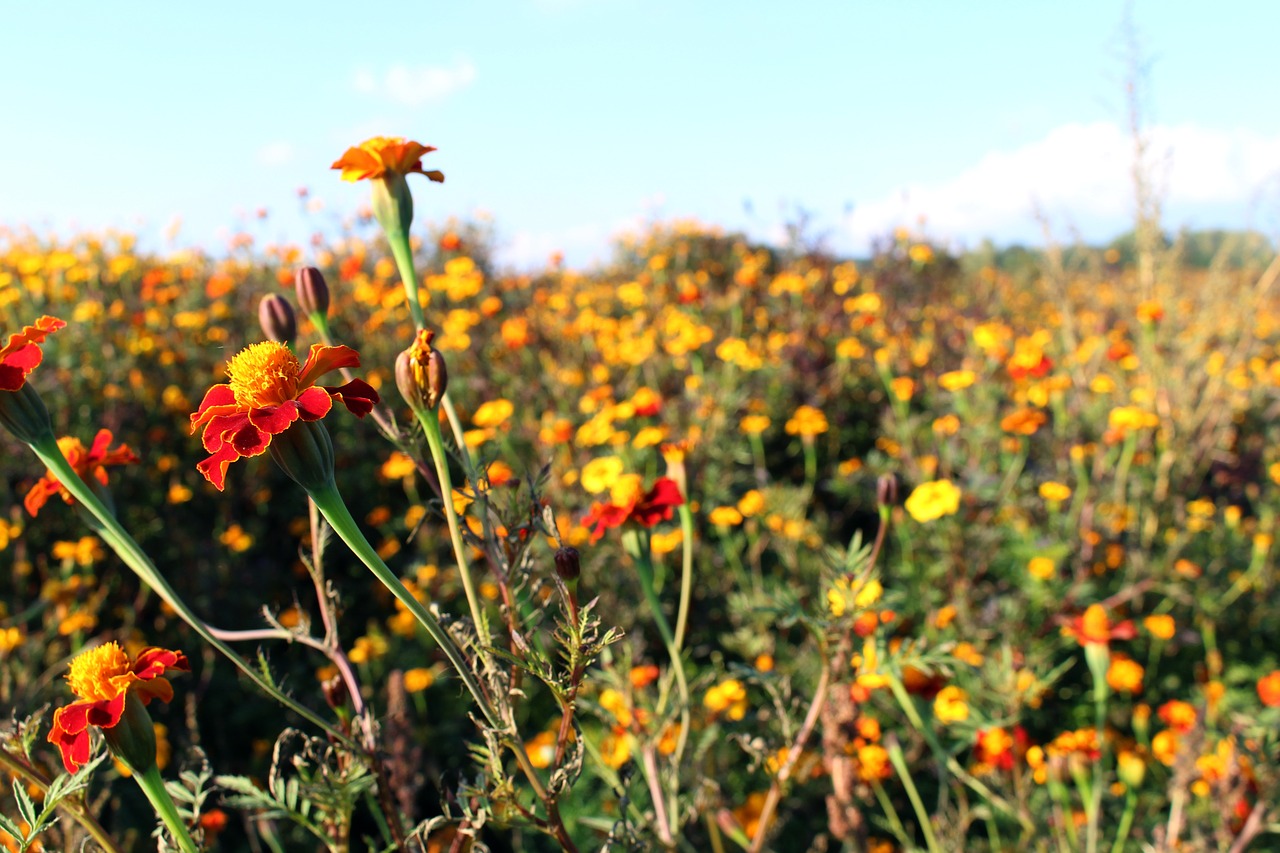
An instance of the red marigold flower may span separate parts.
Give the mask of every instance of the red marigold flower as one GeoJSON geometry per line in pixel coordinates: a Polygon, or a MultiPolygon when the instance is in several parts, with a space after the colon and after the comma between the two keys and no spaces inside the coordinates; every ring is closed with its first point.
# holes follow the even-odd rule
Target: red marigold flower
{"type": "Polygon", "coordinates": [[[598,541],[607,529],[617,527],[628,521],[634,521],[642,526],[649,528],[672,517],[674,508],[684,504],[684,499],[676,482],[667,476],[656,480],[651,489],[626,503],[594,503],[582,522],[591,530],[591,542],[598,541]]]}
{"type": "MultiPolygon", "coordinates": [[[[68,436],[58,439],[58,446],[70,465],[86,483],[92,478],[105,487],[108,483],[107,466],[136,463],[140,460],[126,444],[113,449],[109,447],[114,438],[111,431],[106,428],[99,430],[91,447],[87,451],[78,438],[68,436]]],[[[26,495],[23,505],[34,518],[49,498],[59,494],[67,504],[74,504],[74,499],[66,487],[51,472],[47,472],[26,495]]]]}
{"type": "Polygon", "coordinates": [[[1110,622],[1104,607],[1099,604],[1093,604],[1082,614],[1072,619],[1063,629],[1063,635],[1074,637],[1083,647],[1091,644],[1108,645],[1110,641],[1116,639],[1126,640],[1136,638],[1136,628],[1131,620],[1126,620],[1113,626],[1110,622]]]}
{"type": "Polygon", "coordinates": [[[127,695],[132,691],[146,706],[153,698],[168,703],[173,698],[173,689],[165,674],[169,670],[190,671],[186,656],[181,652],[152,647],[145,649],[133,660],[117,643],[112,642],[83,652],[71,661],[67,680],[79,700],[56,710],[48,740],[59,748],[66,771],[73,774],[90,759],[90,726],[108,729],[115,727],[124,715],[127,695]]]}
{"type": "Polygon", "coordinates": [[[426,146],[414,141],[408,141],[400,137],[373,137],[346,151],[330,168],[342,170],[342,180],[353,181],[382,178],[390,173],[402,176],[412,173],[422,174],[434,182],[444,182],[444,174],[437,170],[424,170],[420,161],[425,154],[437,150],[432,146],[426,146]]]}
{"type": "Polygon", "coordinates": [[[32,325],[26,326],[20,332],[9,335],[8,341],[0,349],[0,391],[17,391],[22,388],[28,375],[41,363],[43,355],[40,345],[48,335],[65,327],[67,323],[60,319],[48,316],[42,316],[32,325]]]}
{"type": "Polygon", "coordinates": [[[1280,670],[1276,670],[1258,679],[1256,687],[1258,694],[1263,705],[1270,707],[1280,707],[1280,670]]]}
{"type": "Polygon", "coordinates": [[[316,386],[318,378],[336,369],[360,366],[359,354],[345,346],[313,345],[303,365],[284,344],[267,341],[247,347],[227,363],[228,383],[212,386],[191,418],[191,431],[204,426],[203,445],[213,455],[197,464],[197,468],[219,491],[224,488],[226,470],[232,461],[265,453],[275,435],[282,433],[299,420],[309,422],[323,418],[331,410],[333,399],[343,403],[351,412],[363,418],[381,398],[364,380],[354,379],[341,386],[316,386]]]}

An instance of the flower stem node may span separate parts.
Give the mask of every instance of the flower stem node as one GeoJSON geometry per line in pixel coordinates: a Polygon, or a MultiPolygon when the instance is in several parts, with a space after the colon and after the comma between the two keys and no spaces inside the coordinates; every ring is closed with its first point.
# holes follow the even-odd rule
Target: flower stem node
{"type": "Polygon", "coordinates": [[[261,328],[268,339],[291,346],[297,335],[297,325],[294,311],[290,303],[279,294],[267,294],[259,303],[259,320],[261,328]]]}
{"type": "Polygon", "coordinates": [[[309,493],[334,482],[334,454],[332,442],[328,432],[321,421],[298,420],[288,429],[276,436],[269,446],[270,455],[280,468],[309,493]]]}

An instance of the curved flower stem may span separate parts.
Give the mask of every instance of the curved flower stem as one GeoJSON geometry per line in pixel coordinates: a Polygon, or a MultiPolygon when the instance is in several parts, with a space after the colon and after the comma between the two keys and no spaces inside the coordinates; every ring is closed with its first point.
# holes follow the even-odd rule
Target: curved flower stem
{"type": "Polygon", "coordinates": [[[419,300],[418,292],[419,288],[412,252],[406,231],[402,228],[389,226],[384,222],[383,229],[397,266],[405,292],[412,318],[416,328],[421,329],[425,327],[424,315],[419,300]]]}
{"type": "Polygon", "coordinates": [[[692,587],[693,563],[693,517],[687,503],[683,503],[678,509],[683,538],[682,545],[682,577],[674,640],[674,644],[677,649],[682,649],[687,627],[692,587]]]}
{"type": "MultiPolygon", "coordinates": [[[[628,530],[623,535],[624,548],[635,562],[642,590],[664,642],[671,661],[671,670],[674,674],[680,697],[681,743],[686,740],[690,722],[689,708],[690,702],[688,686],[682,656],[670,626],[663,612],[661,603],[654,588],[654,571],[646,541],[642,544],[638,531],[628,530]]],[[[678,751],[673,766],[671,787],[669,794],[673,806],[668,810],[671,823],[671,835],[675,834],[679,817],[678,810],[674,807],[679,784],[678,751]]],[[[669,693],[663,691],[656,708],[657,714],[663,714],[669,693]]]]}
{"type": "Polygon", "coordinates": [[[198,849],[166,788],[157,766],[153,763],[149,769],[142,773],[135,772],[133,775],[159,817],[184,853],[197,853],[198,849]]]}
{"type": "Polygon", "coordinates": [[[457,516],[453,502],[453,488],[438,419],[431,411],[417,410],[416,414],[426,435],[441,489],[443,507],[460,575],[479,641],[480,653],[483,657],[492,643],[487,623],[482,612],[469,566],[457,516]]]}
{"type": "Polygon", "coordinates": [[[440,404],[446,414],[461,459],[469,479],[474,483],[477,479],[476,469],[465,441],[464,435],[458,415],[447,391],[441,395],[440,404]]]}
{"type": "MultiPolygon", "coordinates": [[[[88,811],[86,806],[70,798],[65,798],[57,803],[57,808],[63,811],[84,829],[99,847],[106,853],[120,853],[120,849],[104,829],[88,811]]],[[[50,782],[38,771],[12,756],[5,748],[0,747],[0,768],[12,777],[21,778],[24,782],[35,785],[43,792],[47,792],[50,782]]]]}
{"type": "Polygon", "coordinates": [[[441,649],[475,700],[488,725],[500,731],[505,729],[457,644],[435,617],[409,591],[398,577],[386,565],[364,536],[345,504],[332,479],[327,485],[309,491],[309,496],[335,532],[388,590],[411,612],[441,649]]]}
{"type": "Polygon", "coordinates": [[[203,639],[226,657],[260,689],[303,718],[348,747],[357,747],[353,740],[317,714],[283,693],[256,669],[215,636],[205,624],[176,593],[148,556],[91,489],[79,476],[65,459],[51,433],[29,445],[40,459],[90,515],[89,524],[131,569],[203,639]]]}

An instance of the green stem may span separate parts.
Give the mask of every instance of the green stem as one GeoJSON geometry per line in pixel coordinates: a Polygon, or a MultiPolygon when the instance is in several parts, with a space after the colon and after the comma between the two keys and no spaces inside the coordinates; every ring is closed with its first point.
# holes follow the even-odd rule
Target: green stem
{"type": "Polygon", "coordinates": [[[453,488],[438,419],[433,412],[422,410],[414,411],[427,437],[441,489],[443,507],[460,575],[479,641],[481,655],[485,655],[492,642],[487,623],[484,617],[466,556],[466,552],[453,502],[453,488]]]}
{"type": "Polygon", "coordinates": [[[896,738],[891,735],[886,741],[890,760],[903,784],[917,817],[925,840],[926,848],[930,851],[937,851],[941,849],[933,832],[931,820],[912,778],[903,755],[901,747],[896,738]]]}
{"type": "Polygon", "coordinates": [[[351,514],[332,480],[328,484],[309,492],[309,496],[337,534],[385,587],[411,612],[441,649],[475,700],[488,724],[499,731],[505,730],[458,646],[439,622],[409,591],[402,582],[386,565],[361,532],[357,523],[351,514]]]}
{"type": "Polygon", "coordinates": [[[1126,804],[1117,831],[1116,838],[1111,849],[1111,853],[1122,853],[1134,820],[1137,802],[1137,793],[1131,788],[1126,791],[1126,804]]]}
{"type": "Polygon", "coordinates": [[[692,513],[687,503],[683,503],[678,510],[683,537],[682,546],[682,574],[680,595],[674,639],[674,644],[677,650],[682,649],[686,632],[691,596],[693,569],[693,520],[692,513]]]}
{"type": "Polygon", "coordinates": [[[317,714],[284,694],[257,670],[213,634],[205,624],[174,591],[148,556],[91,489],[66,461],[53,436],[49,434],[30,446],[43,463],[79,502],[91,517],[90,526],[116,553],[127,566],[167,604],[207,643],[224,655],[261,690],[336,740],[353,749],[359,749],[354,741],[317,714]]]}
{"type": "Polygon", "coordinates": [[[142,773],[133,773],[134,777],[159,817],[184,853],[197,853],[198,849],[166,788],[157,766],[153,763],[150,768],[142,773]]]}
{"type": "Polygon", "coordinates": [[[403,228],[392,228],[383,223],[385,233],[399,272],[406,295],[411,315],[416,328],[421,329],[425,327],[424,315],[419,301],[418,290],[418,281],[407,234],[403,228]]]}

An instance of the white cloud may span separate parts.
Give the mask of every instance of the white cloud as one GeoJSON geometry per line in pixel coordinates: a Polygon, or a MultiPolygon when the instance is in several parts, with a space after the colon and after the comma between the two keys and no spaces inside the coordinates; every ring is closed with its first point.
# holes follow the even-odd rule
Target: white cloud
{"type": "Polygon", "coordinates": [[[357,92],[373,95],[412,107],[443,98],[465,87],[474,81],[476,74],[475,66],[468,60],[460,59],[450,67],[424,67],[414,68],[404,65],[394,65],[380,77],[369,69],[358,69],[354,77],[353,84],[357,92]]]}
{"type": "Polygon", "coordinates": [[[295,149],[291,143],[283,141],[277,141],[268,144],[259,149],[256,156],[258,162],[264,165],[275,166],[286,164],[293,160],[295,153],[295,149]]]}
{"type": "MultiPolygon", "coordinates": [[[[1132,180],[1133,144],[1127,132],[1113,123],[1064,124],[1035,142],[1009,150],[993,151],[955,177],[931,184],[904,184],[889,194],[857,205],[844,220],[844,236],[860,251],[898,225],[915,226],[922,218],[931,237],[972,243],[989,236],[999,240],[1014,235],[1021,239],[1038,231],[1034,218],[1037,209],[1074,224],[1104,223],[1109,228],[1128,221],[1134,206],[1132,180]]],[[[1183,125],[1153,129],[1151,150],[1156,180],[1171,214],[1194,217],[1197,207],[1238,206],[1243,212],[1255,203],[1264,186],[1280,177],[1280,135],[1268,137],[1253,132],[1183,125]]]]}

